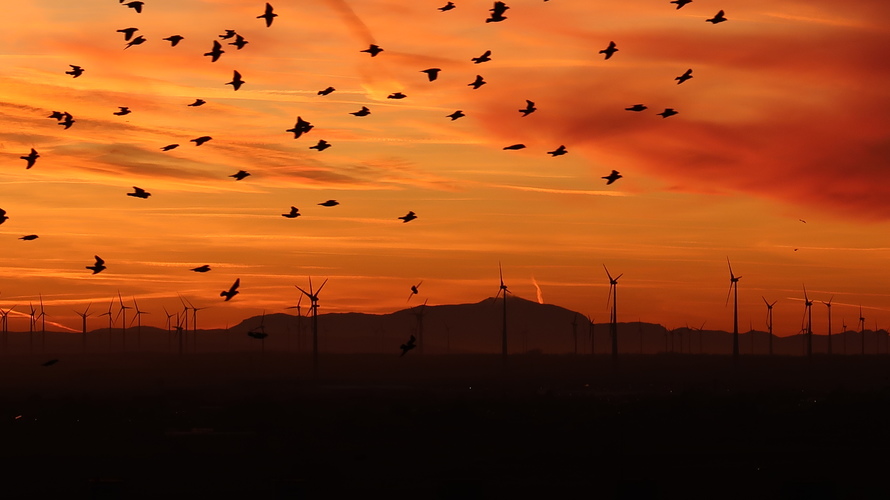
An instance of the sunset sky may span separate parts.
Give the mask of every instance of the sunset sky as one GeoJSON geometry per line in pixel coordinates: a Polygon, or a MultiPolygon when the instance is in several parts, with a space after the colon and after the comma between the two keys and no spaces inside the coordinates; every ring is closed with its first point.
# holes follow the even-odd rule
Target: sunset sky
{"type": "MultiPolygon", "coordinates": [[[[42,296],[51,323],[80,330],[73,309],[105,312],[116,293],[148,312],[143,323],[164,326],[163,309],[180,310],[179,293],[201,308],[200,327],[222,327],[263,311],[280,312],[298,301],[298,287],[329,280],[321,295],[320,312],[388,313],[427,300],[430,305],[477,302],[498,292],[498,261],[512,293],[536,301],[535,280],[544,300],[608,322],[606,265],[619,280],[619,320],[732,330],[732,306],[726,307],[729,256],[739,281],[740,330],[765,329],[763,297],[775,301],[775,333],[797,334],[803,313],[802,286],[819,302],[834,297],[833,330],[856,328],[861,304],[868,328],[890,328],[890,98],[888,1],[695,0],[679,10],[667,0],[508,0],[505,22],[485,23],[492,1],[455,0],[456,9],[441,13],[445,0],[343,0],[271,2],[278,16],[268,29],[260,18],[265,2],[238,0],[146,0],[142,14],[112,0],[20,0],[0,18],[0,157],[4,165],[0,201],[9,218],[0,228],[4,258],[0,270],[0,308],[18,305],[9,329],[27,330],[26,305],[42,296]],[[241,51],[217,37],[232,28],[249,42],[241,51]],[[297,140],[288,132],[299,115],[315,127],[297,140]],[[130,26],[148,41],[128,48],[120,30],[130,26]],[[77,120],[67,131],[48,115],[65,110],[77,120]],[[241,293],[227,303],[218,294],[240,277],[241,293]],[[215,63],[204,55],[218,39],[226,52],[215,63]],[[21,159],[32,147],[41,155],[31,170],[21,159]],[[91,276],[94,254],[105,259],[107,270],[91,276]],[[715,25],[704,21],[723,8],[729,21],[715,25]],[[127,196],[136,185],[153,194],[146,200],[127,196]],[[229,84],[236,69],[246,82],[237,92],[229,84]],[[612,40],[619,50],[607,61],[600,53],[612,40]],[[601,178],[614,169],[624,176],[610,186],[601,178]],[[538,111],[522,118],[526,98],[535,102],[538,111]],[[410,286],[421,281],[420,294],[406,305],[410,286]],[[333,145],[324,152],[308,149],[322,138],[333,145]],[[384,49],[377,57],[361,52],[373,42],[384,49]],[[66,74],[71,63],[86,69],[78,79],[66,74]],[[442,71],[433,83],[420,71],[436,67],[442,71]],[[673,79],[691,68],[694,78],[680,85],[673,79]],[[175,48],[161,38],[176,34],[185,37],[175,48]],[[545,153],[565,144],[568,154],[554,158],[545,153]],[[479,74],[488,83],[477,90],[467,85],[479,74]],[[241,169],[253,174],[240,182],[228,176],[241,169]],[[199,147],[189,140],[206,134],[214,139],[199,147]],[[396,219],[411,210],[419,217],[408,224],[396,219]],[[470,62],[487,50],[492,50],[491,62],[470,62]],[[670,106],[680,113],[666,119],[656,114],[670,106]],[[649,108],[639,113],[624,110],[638,102],[649,108]],[[371,110],[369,117],[352,116],[363,105],[371,110]],[[467,116],[454,121],[445,117],[458,109],[467,116]],[[293,204],[303,216],[283,218],[293,204]],[[213,271],[201,274],[188,269],[205,264],[213,271]],[[115,117],[118,106],[128,106],[133,113],[115,117]],[[519,142],[528,147],[514,152],[502,148],[519,142]],[[326,97],[316,93],[330,85],[337,90],[326,97]],[[317,205],[336,198],[339,207],[317,205]],[[208,104],[188,108],[197,97],[208,104]]],[[[813,308],[815,334],[826,333],[825,306],[813,308]]],[[[107,323],[92,316],[90,329],[107,323]]]]}

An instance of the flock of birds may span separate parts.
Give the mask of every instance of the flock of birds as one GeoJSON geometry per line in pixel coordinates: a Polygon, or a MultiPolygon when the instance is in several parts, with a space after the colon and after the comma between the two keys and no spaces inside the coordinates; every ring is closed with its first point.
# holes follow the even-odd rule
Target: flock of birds
{"type": "MultiPolygon", "coordinates": [[[[144,43],[148,40],[134,26],[115,30],[124,36],[125,50],[144,43]]],[[[485,22],[496,23],[508,19],[505,15],[509,7],[502,1],[495,1],[485,22]]],[[[219,36],[220,40],[231,40],[227,44],[241,51],[249,42],[234,30],[227,29],[219,36]]],[[[287,129],[297,139],[310,132],[314,127],[311,123],[298,116],[293,128],[287,129]]],[[[65,111],[53,111],[49,118],[57,120],[57,124],[68,130],[75,122],[74,116],[65,111]]],[[[213,41],[211,49],[202,55],[210,58],[210,62],[217,62],[226,51],[218,39],[213,41]]],[[[277,16],[272,5],[266,3],[262,14],[255,17],[263,20],[268,29],[277,16]]],[[[239,293],[240,279],[236,279],[232,286],[219,294],[227,302],[239,293]]],[[[225,83],[237,91],[246,83],[239,71],[235,70],[231,81],[225,83]]],[[[105,261],[96,254],[94,265],[84,266],[95,275],[106,269],[105,261]]],[[[40,154],[32,147],[29,154],[20,157],[26,161],[26,170],[34,167],[40,154]]],[[[607,61],[619,51],[615,41],[610,41],[607,47],[599,51],[607,61]]],[[[120,4],[141,14],[145,5],[144,1],[129,1],[119,0],[120,4]]],[[[525,118],[538,110],[534,101],[526,99],[526,106],[517,111],[525,118]]],[[[437,81],[442,68],[427,68],[419,71],[425,74],[429,82],[437,81]]],[[[146,200],[152,194],[141,187],[133,186],[134,191],[125,195],[146,200]]],[[[74,78],[82,77],[86,70],[81,66],[72,64],[66,74],[74,78]]],[[[492,60],[492,50],[487,50],[479,56],[470,59],[475,64],[481,64],[492,60]]],[[[358,51],[375,57],[385,50],[376,44],[370,44],[368,48],[358,51]]],[[[727,21],[724,11],[720,10],[715,16],[705,20],[715,25],[727,21]]],[[[333,146],[326,140],[320,140],[309,148],[321,152],[333,146]]],[[[623,176],[613,169],[610,174],[602,177],[609,186],[623,176]]],[[[162,39],[175,48],[185,37],[176,34],[162,39]]],[[[562,156],[569,152],[564,144],[546,153],[553,157],[562,156]]],[[[487,83],[480,74],[467,85],[476,90],[487,83]]],[[[251,175],[248,171],[241,170],[228,176],[239,182],[251,175]]],[[[291,206],[289,212],[280,215],[285,218],[294,219],[301,216],[297,207],[291,206]]],[[[678,85],[692,78],[692,69],[688,69],[685,73],[675,78],[678,85]]],[[[209,136],[202,136],[189,140],[199,147],[214,138],[209,136]]],[[[666,108],[656,115],[666,118],[679,114],[674,108],[666,108]]],[[[357,117],[363,117],[371,114],[371,110],[363,105],[360,110],[349,113],[357,117]]],[[[397,218],[404,223],[416,220],[416,212],[410,211],[405,215],[397,218]]],[[[649,108],[643,104],[635,104],[624,109],[633,112],[642,112],[649,108]]],[[[128,106],[119,106],[115,116],[125,116],[133,112],[128,106]]],[[[462,109],[445,116],[453,121],[466,116],[462,109]]],[[[670,0],[679,10],[693,0],[670,0]]],[[[403,355],[415,346],[413,335],[411,340],[402,346],[403,355]]],[[[437,10],[446,12],[458,7],[450,1],[437,10]]],[[[317,92],[321,96],[326,96],[337,90],[331,86],[317,92]]],[[[335,199],[317,204],[324,207],[332,207],[340,204],[335,199]]],[[[400,91],[389,95],[388,99],[403,99],[408,97],[400,91]]],[[[518,150],[526,148],[520,143],[504,147],[503,150],[518,150]]],[[[195,99],[188,107],[198,107],[207,103],[204,99],[195,99]]],[[[173,150],[181,145],[173,143],[159,148],[164,152],[173,150]]],[[[202,273],[211,270],[207,264],[190,270],[202,273]]],[[[9,218],[4,210],[0,209],[0,225],[9,218]]],[[[38,235],[27,235],[20,238],[27,241],[37,239],[38,235]]],[[[417,293],[418,285],[411,287],[413,295],[417,293]]]]}

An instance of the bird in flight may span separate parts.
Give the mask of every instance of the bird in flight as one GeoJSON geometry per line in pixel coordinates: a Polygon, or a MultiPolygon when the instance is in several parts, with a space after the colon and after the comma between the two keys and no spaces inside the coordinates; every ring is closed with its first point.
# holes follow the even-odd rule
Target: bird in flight
{"type": "Polygon", "coordinates": [[[234,42],[230,42],[229,45],[233,45],[237,47],[238,50],[242,49],[249,42],[244,39],[241,35],[236,35],[236,38],[234,42]]]}
{"type": "Polygon", "coordinates": [[[135,10],[136,10],[137,14],[142,12],[142,7],[145,3],[141,1],[134,1],[123,4],[124,5],[135,10]]]}
{"type": "Polygon", "coordinates": [[[179,144],[171,144],[161,148],[162,151],[168,151],[176,148],[179,147],[179,144]]]}
{"type": "Polygon", "coordinates": [[[318,204],[318,205],[328,207],[332,207],[340,204],[335,200],[331,199],[324,202],[318,204]]]}
{"type": "Polygon", "coordinates": [[[266,27],[270,27],[274,18],[279,15],[273,13],[273,7],[268,3],[265,4],[265,10],[263,14],[256,17],[259,19],[264,19],[265,21],[266,27]]]}
{"type": "Polygon", "coordinates": [[[411,221],[417,218],[416,214],[412,211],[409,211],[405,216],[399,217],[397,218],[403,220],[403,224],[411,221]]]}
{"type": "Polygon", "coordinates": [[[802,219],[799,219],[800,222],[805,223],[806,223],[806,221],[802,219]]]}
{"type": "Polygon", "coordinates": [[[692,78],[692,69],[688,69],[685,73],[675,78],[678,82],[677,83],[678,85],[692,78]]]}
{"type": "Polygon", "coordinates": [[[288,132],[292,132],[294,135],[294,139],[298,138],[304,133],[308,133],[314,126],[312,125],[298,116],[297,120],[293,128],[285,130],[288,132]]]}
{"type": "Polygon", "coordinates": [[[505,3],[501,1],[495,1],[492,9],[489,9],[492,13],[488,19],[486,19],[486,23],[494,22],[498,22],[502,21],[507,18],[503,15],[509,7],[505,5],[505,3]]]}
{"type": "Polygon", "coordinates": [[[238,278],[229,289],[228,291],[224,291],[220,292],[220,297],[225,297],[225,301],[229,301],[232,298],[239,293],[237,289],[240,285],[240,278],[238,278]]]}
{"type": "Polygon", "coordinates": [[[207,102],[202,99],[196,99],[195,102],[192,103],[187,105],[187,106],[196,107],[200,106],[206,103],[207,102]]]}
{"type": "Polygon", "coordinates": [[[504,147],[503,150],[516,150],[523,149],[526,147],[525,145],[520,143],[521,144],[516,144],[504,147]]]}
{"type": "Polygon", "coordinates": [[[63,119],[64,117],[63,113],[61,112],[56,111],[52,111],[52,114],[47,118],[53,118],[58,120],[59,121],[63,119]]]}
{"type": "Polygon", "coordinates": [[[192,271],[202,273],[207,272],[211,270],[210,266],[205,264],[205,265],[190,269],[192,271]]]}
{"type": "Polygon", "coordinates": [[[456,7],[454,3],[450,1],[448,1],[446,5],[442,7],[441,7],[437,9],[443,12],[453,9],[456,7]]]}
{"type": "Polygon", "coordinates": [[[438,76],[438,73],[442,70],[439,68],[432,68],[424,70],[420,71],[426,73],[428,77],[428,80],[431,82],[436,80],[438,76]]]}
{"type": "Polygon", "coordinates": [[[138,31],[138,28],[131,27],[129,28],[115,30],[118,31],[116,32],[123,33],[125,37],[125,41],[130,41],[135,32],[138,31]]]}
{"type": "Polygon", "coordinates": [[[527,105],[526,108],[518,110],[522,115],[524,117],[535,111],[536,111],[535,103],[533,101],[527,100],[526,101],[527,105]]]}
{"type": "Polygon", "coordinates": [[[76,65],[72,65],[68,64],[72,68],[70,71],[66,71],[65,74],[68,74],[73,76],[73,78],[77,78],[83,74],[84,70],[81,66],[76,65]]]}
{"type": "Polygon", "coordinates": [[[117,112],[112,113],[117,116],[123,116],[128,114],[132,112],[131,111],[127,106],[121,107],[119,105],[119,111],[117,112]]]}
{"type": "Polygon", "coordinates": [[[331,147],[331,144],[324,140],[319,140],[317,144],[313,146],[310,146],[309,149],[315,149],[319,151],[323,151],[328,148],[331,147]]]}
{"type": "Polygon", "coordinates": [[[241,74],[236,70],[234,71],[233,80],[230,82],[225,83],[228,85],[233,85],[235,91],[236,91],[245,83],[241,78],[241,74]]]}
{"type": "Polygon", "coordinates": [[[146,41],[146,39],[141,35],[138,36],[128,43],[124,49],[125,50],[134,45],[140,45],[146,41]]]}
{"type": "Polygon", "coordinates": [[[2,209],[0,209],[0,224],[2,224],[7,220],[10,218],[6,215],[6,211],[2,209]]]}
{"type": "Polygon", "coordinates": [[[161,39],[167,41],[171,42],[171,47],[175,47],[180,41],[184,39],[184,37],[180,35],[174,35],[161,39]]]}
{"type": "Polygon", "coordinates": [[[687,4],[692,2],[692,0],[671,0],[670,3],[677,4],[676,10],[677,9],[678,10],[687,4]]]}
{"type": "Polygon", "coordinates": [[[248,176],[252,175],[244,170],[240,170],[234,174],[229,176],[235,178],[236,182],[242,180],[248,176]]]}
{"type": "Polygon", "coordinates": [[[218,40],[214,40],[212,49],[210,52],[204,53],[204,56],[211,56],[211,62],[215,62],[219,59],[220,55],[225,52],[222,48],[218,40]]]}
{"type": "Polygon", "coordinates": [[[34,234],[29,234],[31,235],[26,235],[19,238],[20,239],[26,241],[30,241],[34,240],[38,238],[38,235],[34,234]]]}
{"type": "Polygon", "coordinates": [[[362,106],[361,110],[360,110],[356,112],[351,112],[350,114],[361,117],[366,116],[370,114],[370,110],[366,107],[362,106]]]}
{"type": "Polygon", "coordinates": [[[640,104],[636,104],[630,107],[626,108],[625,109],[625,110],[638,112],[641,111],[648,109],[646,105],[640,104]]]}
{"type": "Polygon", "coordinates": [[[659,115],[663,117],[664,118],[678,114],[678,112],[672,108],[667,108],[661,113],[656,114],[659,115]]]}
{"type": "Polygon", "coordinates": [[[421,280],[417,285],[413,285],[410,287],[411,293],[408,298],[407,302],[415,295],[419,293],[419,287],[422,284],[423,280],[421,280]]]}
{"type": "Polygon", "coordinates": [[[416,339],[414,335],[411,335],[410,338],[407,343],[401,345],[400,348],[402,349],[402,353],[400,357],[405,355],[407,352],[416,347],[416,339]]]}
{"type": "Polygon", "coordinates": [[[190,140],[190,142],[195,142],[196,146],[200,146],[206,142],[212,139],[212,137],[208,136],[203,136],[190,140]]]}
{"type": "Polygon", "coordinates": [[[487,83],[483,79],[481,75],[476,75],[476,79],[472,82],[466,85],[471,86],[475,89],[473,90],[477,89],[483,85],[487,83]]]}
{"type": "Polygon", "coordinates": [[[490,56],[491,54],[491,50],[488,50],[480,56],[479,57],[471,58],[471,62],[472,61],[476,64],[489,61],[491,60],[490,56]]]}
{"type": "Polygon", "coordinates": [[[386,97],[389,99],[402,99],[408,96],[400,92],[395,92],[386,97]]]}
{"type": "Polygon", "coordinates": [[[611,184],[617,180],[618,179],[623,177],[618,171],[614,170],[612,170],[612,172],[607,176],[603,176],[602,179],[606,179],[607,181],[607,185],[611,184]]]}
{"type": "Polygon", "coordinates": [[[66,130],[70,128],[73,124],[75,121],[70,113],[64,111],[63,116],[63,120],[59,121],[59,123],[58,124],[63,126],[66,130]]]}
{"type": "Polygon", "coordinates": [[[139,198],[146,199],[150,196],[151,196],[151,193],[147,192],[143,189],[135,186],[133,186],[134,192],[132,193],[127,193],[127,196],[135,197],[139,198]]]}
{"type": "Polygon", "coordinates": [[[362,50],[359,52],[365,52],[370,53],[371,56],[374,57],[378,54],[384,50],[375,44],[371,44],[368,49],[362,50]]]}
{"type": "Polygon", "coordinates": [[[727,18],[726,18],[723,10],[720,10],[714,17],[706,20],[706,22],[710,22],[715,25],[721,22],[727,21],[727,18]]]}
{"type": "Polygon", "coordinates": [[[97,274],[106,269],[105,261],[95,254],[95,262],[93,266],[86,266],[85,268],[93,271],[92,275],[93,274],[97,274]]]}
{"type": "Polygon", "coordinates": [[[325,96],[335,91],[335,88],[329,86],[329,87],[326,88],[317,92],[318,95],[322,95],[325,96]]]}
{"type": "Polygon", "coordinates": [[[27,156],[22,156],[19,158],[26,160],[27,164],[26,169],[29,169],[34,166],[37,158],[39,158],[39,155],[35,149],[31,148],[30,152],[27,156]]]}
{"type": "Polygon", "coordinates": [[[453,121],[459,118],[466,116],[461,110],[458,110],[453,113],[449,115],[445,115],[448,117],[453,121]]]}
{"type": "Polygon", "coordinates": [[[236,31],[227,29],[224,34],[217,36],[221,39],[228,39],[232,38],[236,36],[236,31]]]}
{"type": "Polygon", "coordinates": [[[567,153],[567,148],[563,145],[561,145],[555,150],[547,152],[553,157],[563,155],[567,153]]]}
{"type": "Polygon", "coordinates": [[[283,217],[288,218],[296,218],[300,216],[299,209],[293,206],[290,207],[290,212],[285,214],[281,214],[283,217]]]}
{"type": "Polygon", "coordinates": [[[605,54],[605,59],[608,60],[614,53],[618,51],[618,50],[614,41],[610,41],[610,43],[607,48],[599,51],[599,53],[605,54]]]}

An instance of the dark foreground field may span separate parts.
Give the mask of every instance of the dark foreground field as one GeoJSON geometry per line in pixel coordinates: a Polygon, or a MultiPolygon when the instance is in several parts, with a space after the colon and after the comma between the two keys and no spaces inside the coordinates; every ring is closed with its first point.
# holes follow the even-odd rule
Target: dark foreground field
{"type": "Polygon", "coordinates": [[[252,498],[511,498],[887,498],[890,488],[887,476],[890,415],[890,356],[791,358],[744,357],[736,370],[726,356],[624,356],[616,367],[607,357],[513,356],[505,369],[499,356],[441,356],[323,355],[318,383],[311,380],[308,357],[282,354],[233,353],[177,356],[150,354],[66,356],[52,367],[41,367],[46,358],[0,357],[0,448],[3,461],[1,498],[252,498]]]}

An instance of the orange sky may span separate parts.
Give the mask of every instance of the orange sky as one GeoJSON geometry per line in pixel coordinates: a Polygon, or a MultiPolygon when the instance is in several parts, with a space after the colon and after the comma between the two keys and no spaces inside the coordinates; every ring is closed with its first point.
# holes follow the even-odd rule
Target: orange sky
{"type": "MultiPolygon", "coordinates": [[[[544,300],[608,321],[604,262],[614,274],[624,273],[619,285],[619,320],[731,329],[732,308],[725,307],[728,256],[740,280],[740,329],[765,328],[762,296],[775,301],[776,334],[797,334],[803,310],[801,285],[818,301],[834,296],[834,330],[855,325],[861,303],[869,327],[890,328],[887,261],[890,256],[890,203],[886,203],[890,152],[887,2],[696,0],[679,10],[667,1],[511,0],[503,23],[485,23],[492,1],[460,0],[452,12],[437,11],[446,1],[334,0],[273,4],[278,17],[268,29],[259,18],[265,2],[234,0],[146,0],[142,14],[109,0],[22,0],[0,20],[0,156],[4,165],[0,204],[10,218],[0,228],[4,258],[0,267],[0,307],[23,311],[42,294],[50,321],[79,329],[73,309],[104,311],[117,292],[150,313],[144,323],[163,325],[162,308],[181,309],[177,293],[204,307],[201,327],[221,327],[262,311],[281,311],[299,298],[295,286],[330,279],[321,296],[321,311],[391,312],[405,307],[410,285],[424,281],[417,301],[432,304],[476,302],[497,292],[499,260],[511,292],[534,301],[536,278],[544,300]],[[227,44],[217,63],[202,55],[226,29],[234,29],[250,43],[241,51],[227,44]],[[121,28],[136,27],[148,42],[126,49],[121,28]],[[316,127],[297,140],[287,131],[299,115],[316,127]],[[53,111],[68,111],[77,121],[66,131],[47,116],[53,111]],[[218,295],[239,277],[242,293],[227,303],[218,295]],[[106,260],[107,270],[93,277],[87,269],[96,253],[106,260]],[[33,147],[41,156],[32,170],[19,158],[33,147]],[[609,61],[597,52],[614,39],[619,50],[609,61]],[[124,196],[134,185],[153,193],[145,200],[124,196]],[[614,168],[625,176],[610,187],[601,178],[614,168]],[[704,21],[722,8],[730,21],[716,25],[704,21]],[[235,69],[247,83],[237,92],[228,84],[235,69]],[[517,111],[532,99],[539,110],[525,118],[517,111]],[[377,58],[361,52],[371,42],[385,49],[377,58]],[[70,63],[86,68],[81,78],[65,75],[70,63]],[[175,34],[186,37],[175,49],[160,39],[175,34]],[[488,83],[476,91],[466,85],[479,73],[488,83]],[[443,69],[434,83],[419,71],[432,67],[443,69]],[[673,79],[690,67],[694,78],[678,86],[673,79]],[[323,152],[307,149],[321,138],[334,146],[323,152]],[[492,61],[476,65],[469,60],[491,49],[492,61]],[[293,204],[304,214],[296,220],[281,217],[293,204]],[[553,158],[545,154],[563,143],[570,153],[553,158]],[[241,182],[228,177],[241,168],[253,174],[241,182]],[[412,209],[419,219],[406,224],[396,219],[412,209]],[[198,148],[188,140],[205,135],[214,139],[198,148]],[[655,115],[668,106],[680,112],[669,119],[655,115]],[[639,102],[650,108],[638,114],[623,109],[639,102]],[[468,116],[453,122],[445,116],[460,108],[468,116]],[[204,263],[214,270],[203,275],[188,270],[204,263]],[[117,106],[129,106],[133,114],[114,117],[117,106]],[[316,205],[328,198],[341,201],[335,208],[316,205]],[[501,149],[517,142],[528,146],[519,152],[501,149]],[[187,107],[196,97],[208,101],[202,108],[187,107]],[[326,97],[316,93],[328,85],[338,89],[326,97]],[[385,98],[394,91],[408,95],[400,101],[385,98]],[[182,146],[166,153],[159,148],[173,142],[182,146]],[[363,105],[372,115],[351,116],[363,105]]],[[[815,333],[825,332],[825,307],[817,304],[815,333]]],[[[25,330],[28,320],[12,313],[10,329],[25,330]]],[[[91,317],[90,329],[106,324],[91,317]]]]}

